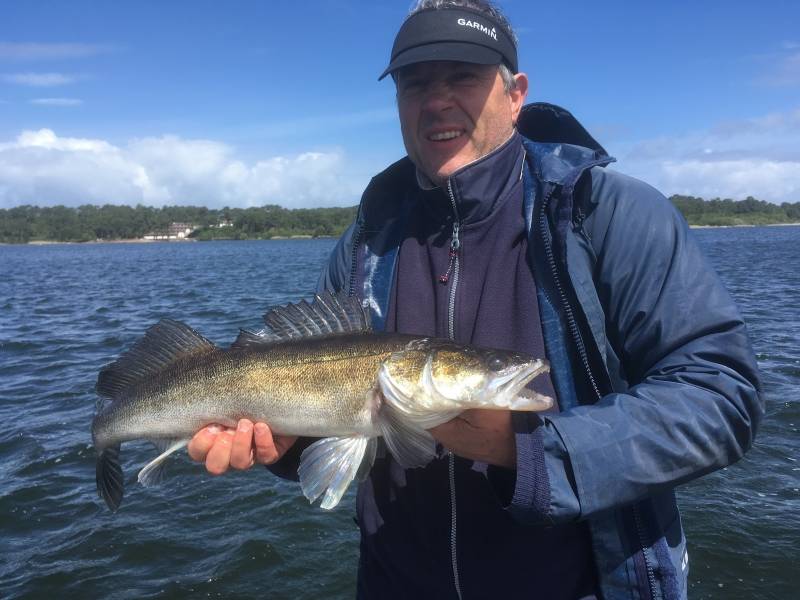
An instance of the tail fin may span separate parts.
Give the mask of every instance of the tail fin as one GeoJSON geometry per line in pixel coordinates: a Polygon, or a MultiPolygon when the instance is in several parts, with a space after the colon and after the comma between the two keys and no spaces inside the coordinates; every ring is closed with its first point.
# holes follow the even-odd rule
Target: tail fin
{"type": "Polygon", "coordinates": [[[106,503],[113,513],[119,508],[123,497],[124,489],[124,483],[122,470],[119,461],[119,457],[120,445],[106,448],[98,455],[96,465],[96,481],[98,494],[106,503]]]}

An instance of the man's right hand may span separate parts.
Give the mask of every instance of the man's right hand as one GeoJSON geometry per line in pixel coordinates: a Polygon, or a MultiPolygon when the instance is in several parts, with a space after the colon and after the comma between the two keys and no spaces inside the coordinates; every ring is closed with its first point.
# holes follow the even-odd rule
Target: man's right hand
{"type": "Polygon", "coordinates": [[[269,427],[264,423],[253,423],[246,419],[241,419],[235,430],[217,425],[211,425],[202,429],[194,435],[187,448],[190,457],[196,461],[205,463],[207,471],[213,475],[220,475],[232,468],[240,470],[248,469],[256,463],[267,465],[275,463],[288,451],[298,438],[293,436],[273,436],[269,427]]]}

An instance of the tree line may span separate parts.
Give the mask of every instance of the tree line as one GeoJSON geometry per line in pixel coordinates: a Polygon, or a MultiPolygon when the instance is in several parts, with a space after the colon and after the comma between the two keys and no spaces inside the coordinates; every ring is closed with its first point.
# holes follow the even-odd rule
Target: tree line
{"type": "Polygon", "coordinates": [[[691,196],[674,195],[670,199],[681,212],[690,225],[707,226],[766,225],[772,224],[800,223],[800,202],[776,204],[756,199],[750,196],[743,200],[737,201],[717,198],[709,200],[691,196]]]}
{"type": "MultiPolygon", "coordinates": [[[[82,242],[100,240],[106,241],[141,238],[150,233],[165,232],[171,223],[187,223],[198,227],[190,237],[200,240],[227,239],[266,239],[278,237],[301,236],[339,236],[355,218],[357,207],[302,209],[287,209],[273,204],[261,207],[212,209],[193,206],[169,206],[158,208],[142,206],[86,205],[73,208],[63,206],[41,207],[30,205],[0,210],[0,243],[25,243],[32,241],[82,242]]],[[[800,202],[775,204],[749,197],[744,200],[719,199],[705,200],[696,197],[675,195],[669,198],[691,225],[722,226],[729,225],[761,225],[783,223],[800,223],[800,202]]]]}
{"type": "Polygon", "coordinates": [[[223,239],[262,239],[293,236],[339,236],[355,218],[357,207],[342,208],[288,209],[275,205],[261,207],[212,209],[193,206],[169,206],[158,208],[144,206],[88,205],[70,208],[64,206],[44,207],[26,205],[8,209],[0,209],[0,243],[25,243],[31,241],[85,242],[98,240],[105,241],[142,238],[151,233],[164,233],[172,223],[187,223],[197,228],[190,236],[200,240],[223,239]]]}

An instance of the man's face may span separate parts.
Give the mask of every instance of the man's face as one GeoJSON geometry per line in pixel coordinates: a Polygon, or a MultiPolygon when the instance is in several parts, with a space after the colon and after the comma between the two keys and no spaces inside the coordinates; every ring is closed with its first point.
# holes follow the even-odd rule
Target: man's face
{"type": "Polygon", "coordinates": [[[494,150],[510,137],[527,92],[527,77],[523,74],[516,74],[517,88],[506,93],[497,65],[479,65],[467,63],[442,61],[420,63],[399,69],[397,76],[397,97],[402,134],[408,155],[418,168],[436,184],[441,185],[455,171],[494,150]]]}

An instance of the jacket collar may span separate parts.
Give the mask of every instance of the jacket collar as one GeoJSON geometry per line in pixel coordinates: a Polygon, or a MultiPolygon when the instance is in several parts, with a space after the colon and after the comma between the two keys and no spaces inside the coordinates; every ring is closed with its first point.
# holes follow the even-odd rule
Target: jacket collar
{"type": "Polygon", "coordinates": [[[603,166],[615,161],[606,151],[588,132],[569,111],[559,106],[547,103],[532,103],[523,107],[517,125],[520,132],[527,139],[525,145],[528,152],[528,160],[535,174],[543,181],[568,187],[573,186],[582,172],[593,166],[603,166]]]}
{"type": "Polygon", "coordinates": [[[522,144],[522,138],[515,130],[507,141],[486,155],[460,168],[449,177],[444,190],[436,186],[417,168],[416,173],[417,183],[423,192],[424,202],[435,212],[451,216],[453,211],[450,196],[452,190],[452,200],[456,205],[459,221],[463,224],[473,223],[488,217],[503,203],[516,183],[521,180],[525,150],[522,144]]]}
{"type": "MultiPolygon", "coordinates": [[[[524,106],[517,125],[526,153],[526,160],[533,174],[544,182],[565,186],[575,182],[581,173],[592,166],[606,164],[614,161],[571,114],[561,107],[544,103],[535,103],[524,106]]],[[[409,208],[409,191],[413,197],[421,188],[417,185],[416,170],[410,159],[406,156],[375,176],[364,193],[359,215],[359,219],[367,232],[381,230],[388,219],[395,219],[409,208]]],[[[423,192],[424,196],[432,193],[442,198],[441,188],[423,192]]]]}

